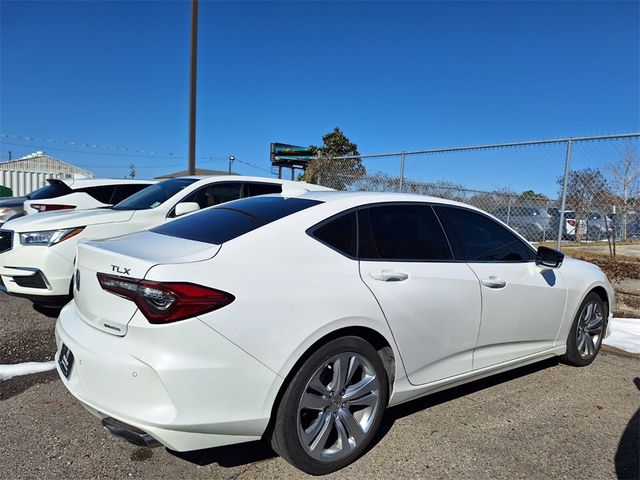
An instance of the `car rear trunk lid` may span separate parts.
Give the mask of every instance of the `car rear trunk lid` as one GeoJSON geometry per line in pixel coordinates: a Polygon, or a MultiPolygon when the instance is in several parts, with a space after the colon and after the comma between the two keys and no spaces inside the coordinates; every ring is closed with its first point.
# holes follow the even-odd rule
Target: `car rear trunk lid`
{"type": "Polygon", "coordinates": [[[99,283],[97,274],[101,273],[135,279],[143,279],[151,267],[160,264],[174,264],[206,260],[215,256],[220,249],[219,245],[181,239],[151,232],[142,232],[104,241],[81,242],[78,246],[77,259],[73,285],[75,306],[80,319],[98,329],[114,335],[123,336],[127,334],[127,326],[137,309],[136,304],[130,300],[104,290],[99,283]]]}

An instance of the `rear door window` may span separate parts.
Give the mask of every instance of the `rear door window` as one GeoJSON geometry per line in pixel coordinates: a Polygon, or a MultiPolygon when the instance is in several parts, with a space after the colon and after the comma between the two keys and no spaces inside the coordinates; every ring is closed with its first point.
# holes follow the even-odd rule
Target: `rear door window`
{"type": "Polygon", "coordinates": [[[535,250],[507,229],[487,216],[464,208],[444,207],[439,206],[436,210],[441,218],[447,217],[448,230],[451,230],[450,238],[455,236],[465,260],[469,262],[525,262],[535,259],[535,250]]]}
{"type": "Polygon", "coordinates": [[[276,194],[282,192],[282,184],[257,183],[253,183],[249,182],[245,184],[245,197],[249,197],[268,194],[276,194]]]}
{"type": "Polygon", "coordinates": [[[359,235],[359,258],[363,260],[417,261],[445,261],[454,259],[445,234],[439,221],[430,205],[398,204],[381,206],[374,206],[362,209],[358,213],[359,235]]]}
{"type": "Polygon", "coordinates": [[[308,199],[258,196],[227,203],[183,217],[151,229],[151,231],[161,234],[218,245],[238,237],[272,222],[297,212],[314,206],[322,202],[308,199]]]}
{"type": "Polygon", "coordinates": [[[115,190],[115,185],[105,185],[101,186],[89,187],[81,188],[74,191],[86,193],[99,202],[106,204],[112,204],[111,199],[115,190]]]}

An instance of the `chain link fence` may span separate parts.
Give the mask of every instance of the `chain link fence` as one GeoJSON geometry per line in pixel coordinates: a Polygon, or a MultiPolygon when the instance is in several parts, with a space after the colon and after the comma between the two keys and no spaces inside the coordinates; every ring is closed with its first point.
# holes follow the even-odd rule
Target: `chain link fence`
{"type": "Polygon", "coordinates": [[[640,133],[574,138],[462,147],[350,157],[319,158],[313,161],[323,162],[316,182],[340,190],[412,193],[439,197],[463,202],[485,210],[508,224],[531,242],[556,242],[559,249],[562,241],[585,242],[605,241],[615,248],[615,242],[640,242],[640,133]]]}

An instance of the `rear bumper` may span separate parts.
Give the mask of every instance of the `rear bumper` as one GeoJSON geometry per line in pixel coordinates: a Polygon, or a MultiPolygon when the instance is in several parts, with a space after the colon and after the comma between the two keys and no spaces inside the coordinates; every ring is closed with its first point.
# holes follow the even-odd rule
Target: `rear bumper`
{"type": "Polygon", "coordinates": [[[69,378],[65,378],[58,365],[58,371],[67,389],[93,414],[101,419],[110,418],[136,429],[174,450],[185,451],[255,440],[261,437],[269,421],[276,394],[282,383],[282,378],[199,320],[192,319],[167,325],[151,325],[138,312],[130,322],[126,336],[120,337],[98,330],[82,321],[75,312],[75,303],[71,302],[62,310],[56,326],[57,360],[63,343],[73,352],[74,362],[69,378]]]}

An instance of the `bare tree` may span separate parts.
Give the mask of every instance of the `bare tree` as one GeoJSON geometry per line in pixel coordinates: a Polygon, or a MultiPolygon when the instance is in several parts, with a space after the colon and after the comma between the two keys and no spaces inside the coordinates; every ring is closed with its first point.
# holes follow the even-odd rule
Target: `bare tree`
{"type": "MultiPolygon", "coordinates": [[[[607,181],[605,177],[599,169],[586,168],[581,170],[572,170],[569,175],[567,186],[566,199],[568,208],[573,208],[576,215],[576,241],[582,241],[582,226],[586,227],[584,233],[588,233],[588,218],[589,214],[593,208],[606,208],[606,204],[604,200],[611,197],[607,181]]],[[[563,178],[558,178],[559,194],[561,197],[562,193],[563,178]]]]}
{"type": "Polygon", "coordinates": [[[607,166],[606,170],[609,175],[610,182],[615,192],[619,194],[622,200],[619,213],[622,220],[622,236],[623,240],[627,240],[627,234],[628,212],[632,202],[638,195],[640,188],[640,162],[638,158],[638,153],[631,143],[627,143],[624,151],[618,161],[607,166]]]}

